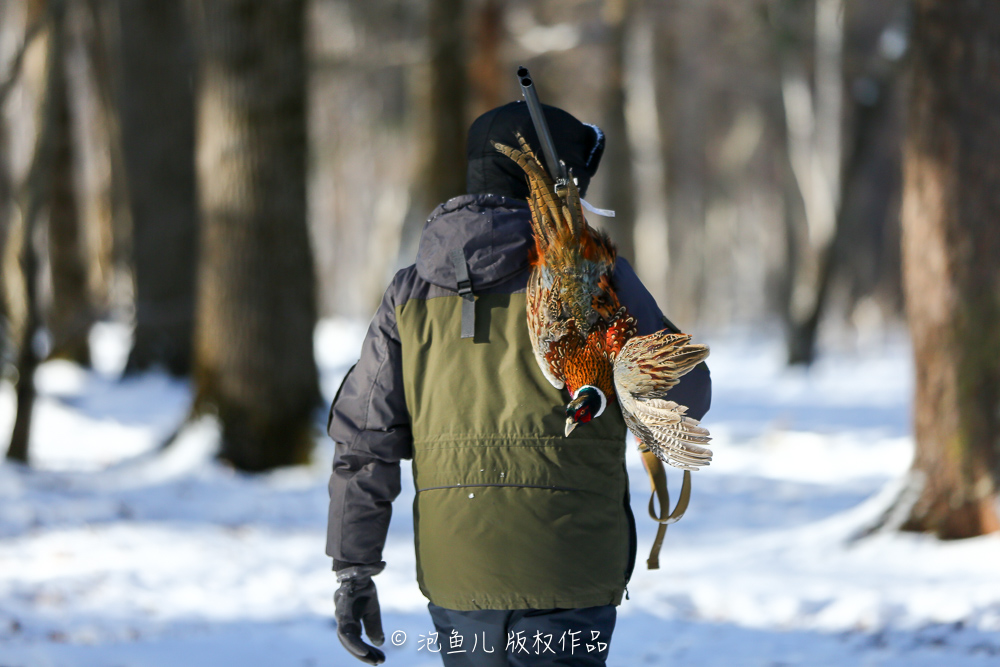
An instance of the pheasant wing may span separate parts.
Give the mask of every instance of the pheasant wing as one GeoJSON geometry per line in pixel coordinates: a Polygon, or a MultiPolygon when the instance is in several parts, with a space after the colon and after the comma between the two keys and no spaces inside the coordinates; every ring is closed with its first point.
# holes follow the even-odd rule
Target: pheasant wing
{"type": "Polygon", "coordinates": [[[556,364],[550,364],[552,343],[556,340],[553,328],[554,319],[552,313],[554,290],[545,286],[546,278],[537,266],[531,273],[527,289],[527,316],[529,336],[536,360],[545,378],[557,389],[562,389],[565,383],[562,369],[556,364]]]}
{"type": "Polygon", "coordinates": [[[680,378],[708,356],[708,346],[690,343],[690,335],[662,330],[649,335],[631,337],[617,356],[615,362],[615,379],[631,394],[642,399],[663,398],[669,390],[675,386],[680,378]]]}
{"type": "Polygon", "coordinates": [[[614,371],[615,387],[626,423],[640,441],[666,463],[683,469],[694,470],[710,463],[712,456],[711,450],[704,446],[710,439],[708,430],[700,426],[697,420],[686,415],[686,407],[664,398],[668,390],[677,384],[681,377],[708,356],[708,346],[690,344],[690,335],[675,334],[665,330],[646,336],[633,337],[625,345],[615,360],[614,371]]]}
{"type": "Polygon", "coordinates": [[[687,408],[674,402],[661,399],[632,400],[621,400],[621,407],[627,425],[640,441],[641,445],[649,449],[665,463],[686,470],[697,470],[702,466],[708,466],[712,459],[712,451],[705,446],[710,440],[709,431],[699,425],[698,421],[685,415],[687,408]],[[626,401],[632,403],[626,407],[626,401]]]}

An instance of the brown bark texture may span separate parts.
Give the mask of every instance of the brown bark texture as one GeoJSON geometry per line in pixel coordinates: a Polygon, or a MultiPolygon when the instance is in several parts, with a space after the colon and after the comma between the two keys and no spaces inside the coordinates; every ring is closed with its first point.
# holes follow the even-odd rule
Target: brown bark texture
{"type": "Polygon", "coordinates": [[[196,410],[216,410],[223,427],[221,456],[240,469],[254,471],[307,461],[313,442],[312,415],[320,400],[313,347],[316,313],[313,265],[306,225],[306,72],[302,0],[262,3],[255,0],[207,0],[198,4],[203,49],[197,96],[197,156],[202,228],[195,341],[196,410]]]}
{"type": "Polygon", "coordinates": [[[425,167],[424,177],[428,195],[434,204],[464,193],[466,189],[466,136],[468,125],[466,116],[468,89],[465,65],[465,47],[463,36],[466,32],[464,0],[433,0],[428,18],[431,65],[431,112],[430,117],[431,133],[430,158],[425,167]]]}
{"type": "Polygon", "coordinates": [[[503,65],[501,52],[504,39],[504,4],[499,0],[485,0],[475,12],[474,40],[468,66],[468,79],[471,95],[472,115],[476,117],[506,102],[504,95],[509,87],[504,77],[510,74],[503,65]]]}
{"type": "Polygon", "coordinates": [[[913,78],[904,151],[903,244],[904,284],[916,366],[914,477],[924,483],[903,529],[935,533],[942,538],[963,538],[1000,530],[996,505],[1000,463],[1000,223],[1000,12],[1000,6],[971,0],[917,0],[914,4],[914,29],[912,47],[913,78]]]}
{"type": "Polygon", "coordinates": [[[197,232],[197,205],[194,152],[194,57],[190,22],[183,2],[140,2],[120,1],[121,83],[119,99],[123,151],[132,224],[132,247],[136,310],[135,336],[126,371],[140,371],[159,364],[177,376],[190,372],[191,345],[194,316],[197,232]]]}
{"type": "MultiPolygon", "coordinates": [[[[97,317],[89,287],[86,240],[75,187],[76,149],[72,126],[71,101],[66,58],[51,64],[51,103],[54,108],[52,180],[48,219],[48,245],[52,292],[46,319],[51,339],[50,357],[71,360],[87,366],[90,362],[89,330],[97,317]]],[[[52,38],[59,41],[58,52],[64,56],[68,39],[67,12],[55,13],[52,38]]]]}

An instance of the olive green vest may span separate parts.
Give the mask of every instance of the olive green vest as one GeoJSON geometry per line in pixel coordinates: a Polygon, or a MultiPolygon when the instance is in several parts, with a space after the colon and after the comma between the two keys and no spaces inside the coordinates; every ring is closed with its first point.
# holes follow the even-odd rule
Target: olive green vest
{"type": "Polygon", "coordinates": [[[527,330],[524,293],[481,295],[476,300],[476,338],[461,339],[461,300],[459,296],[409,300],[396,309],[405,393],[412,424],[415,481],[414,522],[418,582],[423,593],[436,605],[457,610],[485,609],[572,608],[620,603],[633,560],[631,515],[626,511],[627,477],[624,461],[626,428],[617,404],[611,404],[603,415],[564,438],[566,391],[553,388],[542,375],[533,355],[527,330]]]}

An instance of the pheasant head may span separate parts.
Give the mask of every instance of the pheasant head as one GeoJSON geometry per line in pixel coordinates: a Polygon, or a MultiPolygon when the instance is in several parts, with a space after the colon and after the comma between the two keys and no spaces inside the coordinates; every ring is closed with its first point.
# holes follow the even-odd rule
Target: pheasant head
{"type": "Polygon", "coordinates": [[[575,392],[572,399],[566,406],[566,417],[565,435],[568,437],[578,424],[584,424],[601,415],[607,406],[608,401],[606,395],[600,388],[590,385],[585,385],[575,392]]]}

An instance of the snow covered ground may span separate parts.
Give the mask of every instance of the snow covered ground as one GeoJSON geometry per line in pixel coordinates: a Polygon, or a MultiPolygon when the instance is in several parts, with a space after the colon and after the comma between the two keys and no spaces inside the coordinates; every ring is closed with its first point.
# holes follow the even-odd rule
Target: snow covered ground
{"type": "MultiPolygon", "coordinates": [[[[944,544],[918,535],[886,534],[858,540],[855,535],[882,510],[907,469],[912,452],[908,411],[911,374],[905,345],[889,345],[864,357],[841,355],[825,358],[808,372],[784,370],[779,346],[720,341],[713,348],[714,407],[706,422],[714,434],[715,463],[696,475],[691,508],[683,521],[670,528],[658,572],[643,569],[655,527],[646,517],[647,483],[637,454],[630,454],[634,509],[640,530],[639,561],[611,646],[611,665],[776,666],[806,665],[953,666],[1000,664],[1000,536],[944,544]]],[[[189,386],[157,374],[117,381],[128,333],[107,324],[93,332],[97,371],[89,372],[59,361],[41,367],[31,470],[0,464],[0,666],[361,665],[339,648],[331,622],[334,581],[324,549],[327,478],[333,449],[319,434],[315,465],[258,476],[241,475],[212,461],[215,425],[195,422],[164,454],[157,450],[187,416],[189,386]]],[[[406,667],[441,664],[436,656],[418,648],[419,637],[434,630],[414,581],[410,483],[396,506],[379,587],[387,634],[400,630],[408,636],[403,646],[386,646],[388,664],[406,667]]],[[[328,399],[359,348],[363,324],[326,321],[317,332],[318,356],[328,399]]],[[[4,383],[0,388],[0,432],[8,434],[13,418],[13,390],[4,383]]],[[[678,489],[680,476],[671,472],[672,489],[678,489]]]]}

